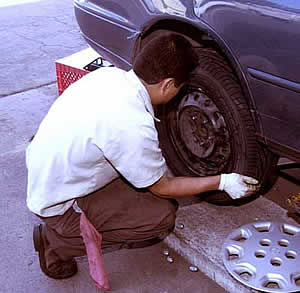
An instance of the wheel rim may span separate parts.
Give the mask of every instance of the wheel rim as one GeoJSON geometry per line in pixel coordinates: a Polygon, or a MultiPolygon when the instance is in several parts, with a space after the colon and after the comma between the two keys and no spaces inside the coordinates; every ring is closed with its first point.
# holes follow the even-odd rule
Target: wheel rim
{"type": "Polygon", "coordinates": [[[217,106],[209,95],[200,88],[190,88],[180,99],[175,106],[171,105],[172,109],[169,113],[168,126],[168,135],[177,153],[189,170],[198,175],[211,175],[219,173],[227,167],[230,161],[231,153],[231,148],[229,130],[224,118],[217,106]]]}

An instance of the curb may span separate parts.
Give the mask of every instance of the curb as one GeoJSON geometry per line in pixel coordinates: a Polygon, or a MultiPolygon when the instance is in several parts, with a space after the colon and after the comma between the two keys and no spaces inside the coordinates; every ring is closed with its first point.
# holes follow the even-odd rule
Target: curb
{"type": "Polygon", "coordinates": [[[254,201],[243,206],[237,207],[231,207],[216,206],[203,202],[196,204],[179,208],[177,213],[176,226],[175,230],[164,241],[166,245],[173,249],[190,263],[198,267],[200,271],[206,275],[222,287],[227,291],[233,293],[240,293],[261,292],[244,285],[233,278],[227,271],[223,263],[222,256],[222,245],[229,234],[234,230],[245,224],[260,221],[280,221],[295,225],[299,225],[292,219],[287,217],[286,211],[271,201],[261,197],[254,201]],[[184,224],[184,228],[180,229],[180,224],[184,224]]]}

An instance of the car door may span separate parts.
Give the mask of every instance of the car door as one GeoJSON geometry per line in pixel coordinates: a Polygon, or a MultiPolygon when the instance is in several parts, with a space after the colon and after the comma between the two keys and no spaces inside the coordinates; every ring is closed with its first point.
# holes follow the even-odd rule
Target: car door
{"type": "Polygon", "coordinates": [[[300,150],[300,77],[299,73],[300,57],[300,36],[299,32],[300,18],[300,2],[296,0],[247,0],[225,1],[211,1],[195,0],[195,11],[196,15],[210,25],[223,40],[230,49],[241,65],[251,90],[262,125],[262,137],[278,146],[285,146],[292,150],[300,150]]]}

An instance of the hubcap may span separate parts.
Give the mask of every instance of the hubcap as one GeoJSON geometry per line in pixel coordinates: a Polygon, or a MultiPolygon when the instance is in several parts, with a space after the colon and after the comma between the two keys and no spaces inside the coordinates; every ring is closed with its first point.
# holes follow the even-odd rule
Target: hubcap
{"type": "Polygon", "coordinates": [[[223,261],[228,272],[236,279],[245,285],[260,291],[269,292],[299,292],[300,288],[300,270],[299,272],[300,262],[299,255],[300,227],[281,222],[256,222],[244,225],[232,232],[226,239],[222,247],[223,261]]]}

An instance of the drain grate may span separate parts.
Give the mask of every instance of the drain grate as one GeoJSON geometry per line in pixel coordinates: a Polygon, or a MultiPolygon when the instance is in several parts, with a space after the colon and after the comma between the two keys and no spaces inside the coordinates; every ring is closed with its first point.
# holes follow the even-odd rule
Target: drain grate
{"type": "Polygon", "coordinates": [[[233,277],[245,285],[260,291],[271,292],[295,292],[300,291],[300,227],[294,225],[278,222],[271,222],[257,222],[244,225],[231,233],[224,242],[222,250],[224,264],[226,268],[233,277]]]}

